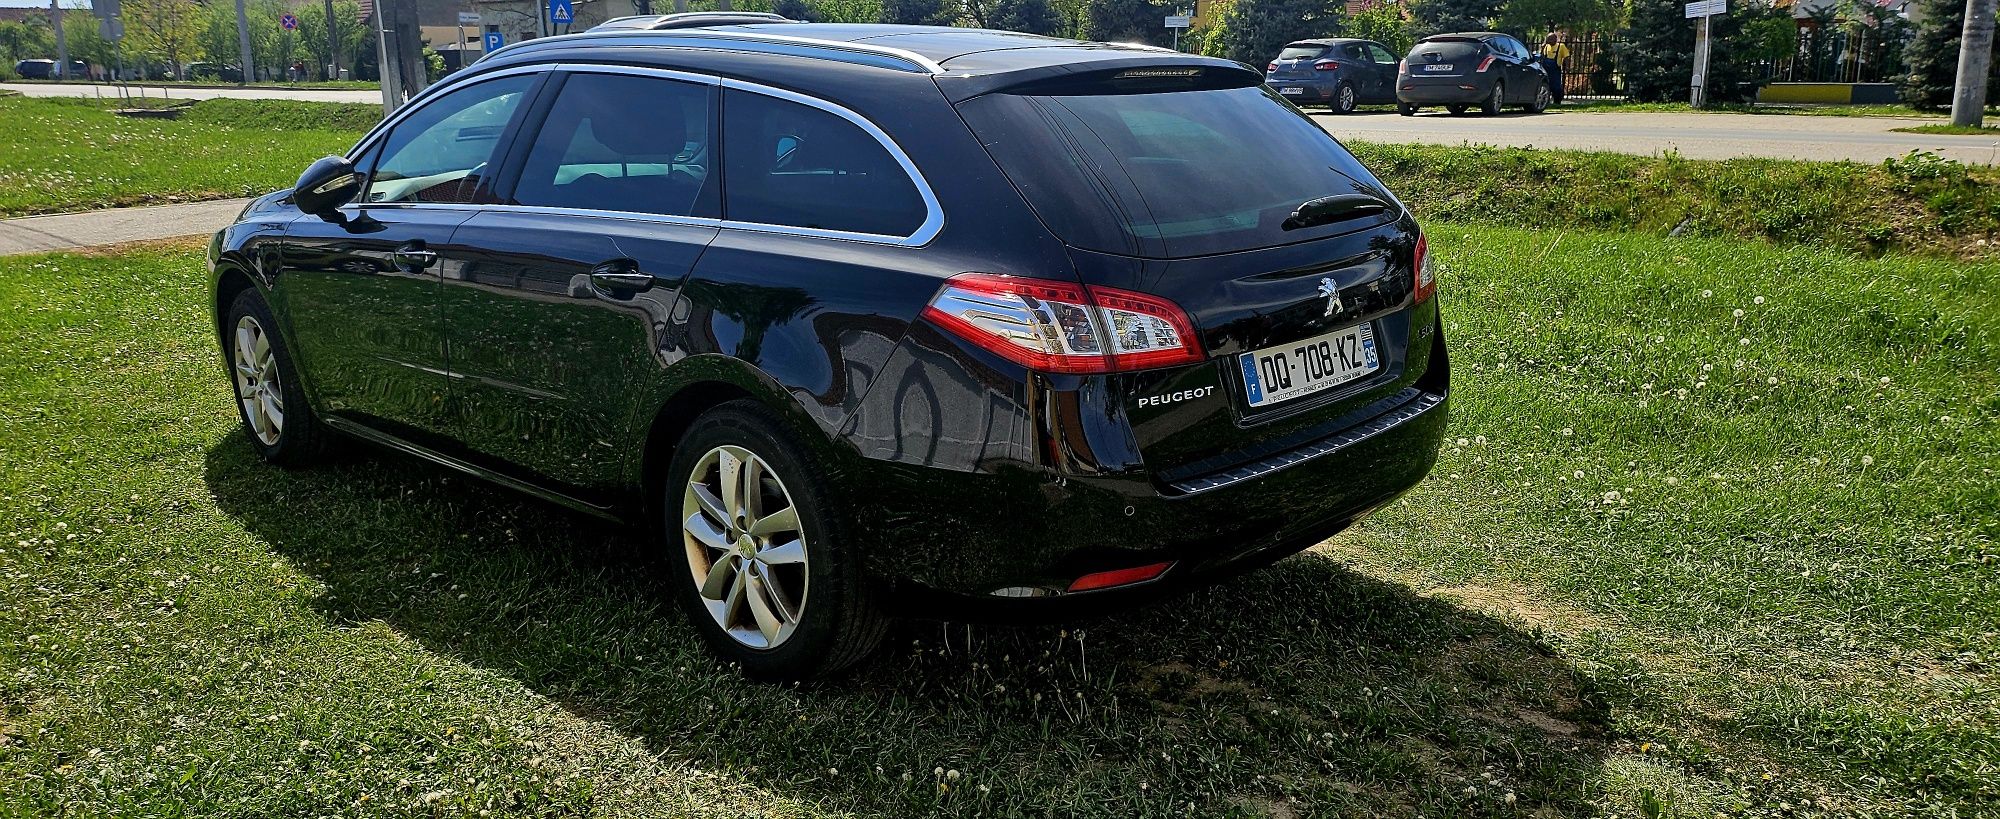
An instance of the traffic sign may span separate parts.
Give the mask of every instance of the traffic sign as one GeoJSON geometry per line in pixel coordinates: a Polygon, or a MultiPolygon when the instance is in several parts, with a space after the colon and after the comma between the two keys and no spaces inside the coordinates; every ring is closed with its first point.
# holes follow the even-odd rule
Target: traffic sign
{"type": "Polygon", "coordinates": [[[299,20],[294,14],[286,13],[281,16],[280,24],[282,28],[287,31],[296,31],[299,27],[299,20]]]}
{"type": "Polygon", "coordinates": [[[475,12],[457,12],[457,21],[459,25],[478,25],[481,21],[481,17],[479,13],[475,12]]]}
{"type": "Polygon", "coordinates": [[[552,23],[559,25],[568,25],[574,21],[574,16],[572,0],[549,0],[549,18],[552,23]]]}
{"type": "Polygon", "coordinates": [[[1684,9],[1685,17],[1691,19],[1709,16],[1726,14],[1726,0],[1697,0],[1685,4],[1684,9]]]}
{"type": "Polygon", "coordinates": [[[484,35],[483,42],[483,50],[489,53],[497,50],[505,45],[504,37],[501,33],[497,32],[488,32],[484,35]]]}
{"type": "Polygon", "coordinates": [[[1172,29],[1186,29],[1191,27],[1191,16],[1184,15],[1165,16],[1165,27],[1172,29]]]}

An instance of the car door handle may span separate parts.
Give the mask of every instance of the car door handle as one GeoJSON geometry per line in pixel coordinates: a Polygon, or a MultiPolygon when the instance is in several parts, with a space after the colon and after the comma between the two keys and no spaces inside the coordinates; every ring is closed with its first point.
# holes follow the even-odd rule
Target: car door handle
{"type": "Polygon", "coordinates": [[[639,292],[651,288],[656,281],[653,275],[639,270],[634,262],[622,260],[599,265],[588,274],[593,284],[608,291],[624,293],[639,292]]]}
{"type": "Polygon", "coordinates": [[[393,253],[393,259],[397,265],[419,270],[428,268],[436,263],[438,256],[436,252],[430,251],[421,243],[413,242],[397,249],[393,253]]]}

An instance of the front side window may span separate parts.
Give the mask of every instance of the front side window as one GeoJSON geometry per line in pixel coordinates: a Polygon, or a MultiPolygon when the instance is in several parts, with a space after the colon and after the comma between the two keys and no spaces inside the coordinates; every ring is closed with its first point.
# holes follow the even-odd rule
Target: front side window
{"type": "Polygon", "coordinates": [[[374,154],[378,159],[371,173],[365,203],[477,203],[487,199],[488,168],[500,139],[536,77],[520,75],[479,82],[450,92],[416,110],[396,125],[374,154]]]}
{"type": "Polygon", "coordinates": [[[619,211],[678,216],[715,216],[720,189],[711,180],[711,112],[715,90],[712,86],[654,77],[577,72],[562,85],[528,155],[513,195],[514,204],[619,211]]]}
{"type": "Polygon", "coordinates": [[[875,137],[841,116],[819,108],[758,93],[726,89],[723,102],[725,217],[732,221],[898,237],[913,235],[927,219],[927,205],[908,173],[875,137]]]}

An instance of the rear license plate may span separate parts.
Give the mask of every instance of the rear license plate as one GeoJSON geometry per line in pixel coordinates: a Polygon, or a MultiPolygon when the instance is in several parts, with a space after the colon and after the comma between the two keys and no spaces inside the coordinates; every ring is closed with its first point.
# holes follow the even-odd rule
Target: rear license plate
{"type": "Polygon", "coordinates": [[[1282,95],[1302,95],[1305,90],[1301,87],[1284,87],[1279,90],[1282,95]]]}
{"type": "Polygon", "coordinates": [[[1372,323],[1364,323],[1301,341],[1258,350],[1238,356],[1249,407],[1260,407],[1329,389],[1375,372],[1380,366],[1372,323]]]}
{"type": "Polygon", "coordinates": [[[1427,72],[1450,72],[1454,68],[1453,64],[1426,64],[1423,69],[1427,72]]]}

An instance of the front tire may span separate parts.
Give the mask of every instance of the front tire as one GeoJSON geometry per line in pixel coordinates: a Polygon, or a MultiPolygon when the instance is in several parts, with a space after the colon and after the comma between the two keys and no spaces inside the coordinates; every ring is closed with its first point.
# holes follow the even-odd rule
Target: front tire
{"type": "Polygon", "coordinates": [[[866,657],[880,643],[888,622],[876,606],[853,541],[838,514],[830,514],[826,506],[834,496],[822,470],[806,468],[814,460],[795,442],[772,413],[753,401],[741,400],[722,404],[697,419],[675,448],[664,491],[670,584],[692,622],[715,653],[759,679],[795,680],[829,676],[866,657]]]}
{"type": "Polygon", "coordinates": [[[1504,82],[1496,79],[1492,95],[1481,104],[1481,114],[1488,116],[1494,116],[1501,113],[1504,101],[1504,96],[1505,87],[1504,82]]]}
{"type": "Polygon", "coordinates": [[[1401,116],[1412,117],[1416,115],[1419,110],[1418,106],[1406,103],[1398,103],[1398,112],[1401,116]]]}
{"type": "Polygon", "coordinates": [[[1332,112],[1345,115],[1353,113],[1358,104],[1358,95],[1350,83],[1342,82],[1335,90],[1331,102],[1332,112]]]}
{"type": "Polygon", "coordinates": [[[224,318],[223,345],[241,421],[251,446],[265,462],[289,466],[303,465],[317,459],[325,436],[303,394],[298,374],[268,306],[254,288],[246,288],[236,296],[224,318]]]}
{"type": "Polygon", "coordinates": [[[1538,89],[1535,98],[1525,109],[1529,114],[1542,114],[1549,108],[1553,101],[1552,94],[1548,85],[1543,83],[1538,89]]]}

